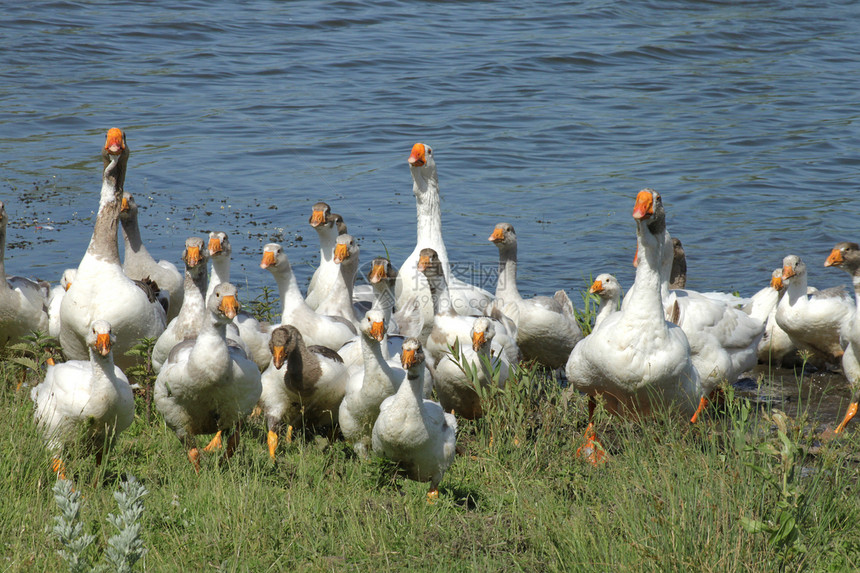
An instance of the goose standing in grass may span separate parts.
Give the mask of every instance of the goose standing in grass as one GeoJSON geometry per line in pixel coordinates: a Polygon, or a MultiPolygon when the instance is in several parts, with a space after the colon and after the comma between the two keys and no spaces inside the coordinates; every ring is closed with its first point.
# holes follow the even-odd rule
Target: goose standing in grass
{"type": "Polygon", "coordinates": [[[156,261],[150,254],[142,241],[138,219],[138,207],[132,195],[124,191],[121,204],[120,217],[124,237],[125,251],[123,266],[123,272],[133,280],[151,280],[158,286],[159,290],[168,293],[167,322],[171,320],[177,316],[181,308],[184,294],[182,276],[174,264],[166,260],[156,261]]]}
{"type": "MultiPolygon", "coordinates": [[[[857,317],[856,313],[844,335],[848,343],[842,357],[842,368],[852,394],[845,416],[835,430],[835,433],[841,433],[852,418],[856,415],[860,401],[860,321],[857,317]]],[[[851,275],[855,296],[855,308],[860,307],[860,245],[852,242],[840,242],[833,248],[825,263],[826,267],[835,266],[845,271],[851,275]]]]}
{"type": "Polygon", "coordinates": [[[514,321],[517,328],[516,342],[525,358],[536,360],[553,369],[563,367],[573,348],[582,338],[582,332],[576,320],[573,306],[564,290],[557,291],[553,297],[539,296],[524,300],[517,287],[517,237],[512,225],[505,223],[498,223],[489,238],[499,249],[499,268],[495,300],[492,305],[514,321]]]}
{"type": "Polygon", "coordinates": [[[606,319],[610,315],[618,310],[623,292],[621,285],[613,275],[606,273],[597,276],[593,282],[589,289],[589,293],[597,295],[600,299],[592,330],[596,330],[606,319]]]}
{"type": "Polygon", "coordinates": [[[288,258],[279,244],[269,243],[264,248],[260,267],[270,271],[277,284],[281,301],[281,325],[292,325],[299,329],[308,345],[322,345],[336,351],[356,336],[357,332],[352,323],[341,317],[326,316],[319,314],[307,305],[299,289],[296,277],[292,271],[288,258]]]}
{"type": "Polygon", "coordinates": [[[347,233],[347,228],[341,216],[337,214],[332,213],[329,205],[323,202],[319,202],[313,205],[309,223],[318,234],[320,243],[320,264],[314,272],[307,289],[305,299],[308,306],[315,310],[328,295],[331,289],[335,287],[340,281],[340,269],[334,261],[334,251],[338,236],[347,233]]]}
{"type": "Polygon", "coordinates": [[[64,465],[60,456],[60,451],[64,445],[84,435],[85,446],[96,451],[97,463],[101,464],[105,448],[111,444],[117,435],[131,425],[134,415],[134,400],[132,390],[126,377],[120,369],[114,365],[112,349],[115,339],[108,321],[96,320],[90,326],[87,336],[89,361],[75,360],[48,366],[44,381],[31,390],[31,397],[35,405],[35,419],[50,449],[55,452],[53,468],[64,479],[64,465]]]}
{"type": "Polygon", "coordinates": [[[787,333],[777,324],[776,315],[778,304],[784,293],[785,289],[782,279],[782,268],[777,268],[772,272],[770,284],[753,295],[742,310],[754,318],[761,321],[765,324],[765,330],[757,348],[758,361],[763,364],[786,365],[794,364],[795,360],[797,347],[787,333]]]}
{"type": "Polygon", "coordinates": [[[494,322],[487,317],[479,317],[474,320],[471,332],[471,344],[459,347],[458,356],[449,353],[445,354],[435,367],[433,379],[435,392],[444,411],[454,413],[466,419],[476,419],[483,415],[481,400],[475,389],[474,382],[484,387],[494,385],[503,388],[507,382],[511,366],[504,353],[493,355],[490,350],[495,334],[494,322]],[[475,374],[475,382],[471,375],[466,373],[466,368],[475,374]]]}
{"type": "Polygon", "coordinates": [[[227,340],[226,329],[239,309],[236,287],[229,283],[219,284],[207,301],[208,317],[196,338],[186,340],[175,345],[155,381],[154,401],[169,427],[176,433],[196,471],[200,469],[200,454],[195,441],[195,435],[230,431],[224,456],[229,459],[239,444],[239,424],[252,410],[259,400],[262,388],[259,369],[240,347],[227,340]]]}
{"type": "Polygon", "coordinates": [[[354,238],[349,233],[337,236],[332,261],[339,271],[337,282],[331,286],[325,298],[321,301],[316,310],[319,314],[323,315],[340,317],[347,320],[357,327],[358,323],[353,306],[353,287],[360,262],[360,249],[354,238]]]}
{"type": "Polygon", "coordinates": [[[430,298],[429,287],[418,269],[418,259],[423,248],[431,248],[437,252],[447,281],[452,287],[452,301],[454,312],[463,315],[481,315],[493,298],[487,291],[466,283],[452,275],[447,252],[442,233],[441,210],[437,170],[431,147],[422,143],[415,143],[408,161],[413,180],[413,192],[416,198],[417,214],[417,239],[415,249],[401,266],[396,282],[395,291],[398,309],[411,307],[417,302],[425,322],[430,322],[433,312],[430,298]]]}
{"type": "Polygon", "coordinates": [[[783,260],[782,280],[786,285],[786,292],[777,305],[776,322],[791,338],[799,348],[813,351],[817,361],[833,364],[840,363],[843,353],[842,337],[849,333],[856,309],[856,305],[841,286],[807,295],[807,273],[805,264],[797,255],[788,255],[783,260]]]}
{"type": "Polygon", "coordinates": [[[8,216],[4,204],[0,200],[0,349],[11,341],[15,341],[35,331],[47,332],[49,327],[48,306],[49,291],[45,284],[21,277],[5,275],[5,257],[6,235],[8,216]]]}
{"type": "Polygon", "coordinates": [[[291,426],[317,427],[334,427],[338,420],[340,404],[345,392],[348,375],[347,369],[338,353],[324,346],[306,344],[300,331],[293,325],[281,325],[272,332],[273,346],[273,357],[283,355],[284,373],[281,380],[289,394],[294,396],[292,412],[288,411],[286,416],[291,426]]]}
{"type": "Polygon", "coordinates": [[[60,311],[61,321],[59,339],[66,357],[83,361],[89,355],[86,341],[92,323],[96,318],[108,321],[116,338],[113,350],[115,364],[124,368],[136,363],[140,358],[125,355],[142,338],[159,336],[165,328],[165,311],[149,290],[126,276],[120,263],[117,237],[124,182],[129,151],[124,133],[116,127],[108,131],[102,155],[104,161],[103,178],[100,202],[91,240],[77,271],[75,280],[63,298],[60,311]]]}
{"type": "Polygon", "coordinates": [[[47,311],[49,324],[48,329],[49,336],[56,339],[59,335],[61,323],[60,312],[63,298],[74,280],[76,275],[77,269],[70,268],[64,270],[60,280],[60,284],[52,288],[50,294],[48,301],[48,307],[47,311]]]}
{"type": "Polygon", "coordinates": [[[185,267],[183,305],[178,316],[171,321],[165,330],[157,340],[152,350],[152,364],[154,372],[159,373],[174,346],[189,338],[195,338],[199,333],[205,322],[209,320],[205,297],[208,279],[207,256],[203,239],[196,237],[191,237],[186,240],[182,257],[185,267]]]}
{"type": "Polygon", "coordinates": [[[369,457],[372,429],[378,415],[381,402],[396,392],[406,375],[405,370],[390,365],[383,353],[387,326],[384,311],[371,309],[366,314],[360,325],[361,337],[360,342],[363,354],[362,369],[349,377],[344,396],[339,409],[339,424],[345,439],[352,444],[357,454],[363,458],[369,457]]]}
{"type": "Polygon", "coordinates": [[[573,387],[591,396],[602,394],[610,411],[647,416],[655,405],[662,401],[676,405],[688,415],[692,415],[704,393],[698,372],[692,361],[690,347],[683,329],[665,319],[661,289],[661,267],[666,241],[665,216],[658,196],[648,189],[638,193],[633,213],[637,229],[639,261],[633,285],[628,292],[619,311],[611,314],[587,337],[574,348],[566,365],[566,374],[573,387]]]}
{"type": "Polygon", "coordinates": [[[406,378],[394,395],[385,399],[380,406],[380,412],[372,431],[372,446],[375,453],[399,463],[405,470],[409,478],[418,481],[429,481],[428,501],[438,497],[438,486],[447,470],[453,462],[455,456],[457,423],[454,415],[445,412],[438,403],[424,398],[425,358],[420,342],[413,337],[404,342],[401,358],[403,368],[408,371],[406,378]]]}

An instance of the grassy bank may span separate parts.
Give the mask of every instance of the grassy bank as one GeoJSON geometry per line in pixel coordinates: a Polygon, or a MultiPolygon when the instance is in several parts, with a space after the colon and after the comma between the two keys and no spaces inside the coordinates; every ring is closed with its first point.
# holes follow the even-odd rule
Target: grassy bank
{"type": "MultiPolygon", "coordinates": [[[[586,401],[529,370],[503,393],[496,394],[484,420],[461,423],[458,439],[462,451],[441,484],[439,501],[429,506],[425,499],[426,485],[400,479],[392,466],[380,460],[365,462],[356,458],[347,444],[315,436],[299,436],[271,462],[266,449],[264,423],[258,418],[244,427],[242,447],[229,463],[209,455],[197,476],[177,441],[155,411],[146,422],[146,401],[138,396],[138,417],[100,469],[91,458],[72,451],[67,461],[71,478],[83,496],[82,521],[96,539],[85,556],[97,563],[113,530],[105,516],[117,510],[113,494],[128,475],[136,476],[150,491],[143,499],[142,536],[149,553],[136,565],[139,571],[211,570],[221,571],[342,570],[682,570],[720,571],[847,570],[860,568],[860,489],[853,455],[860,445],[854,426],[842,438],[821,444],[814,439],[814,424],[804,418],[788,419],[775,412],[757,413],[729,390],[725,405],[693,428],[675,416],[639,423],[599,417],[598,429],[611,461],[596,468],[574,457],[586,422],[586,401]]],[[[56,479],[49,469],[50,458],[34,427],[28,387],[16,390],[20,369],[6,360],[0,368],[0,475],[4,485],[0,499],[0,571],[66,570],[55,541],[47,532],[58,512],[51,489],[56,479]]]]}

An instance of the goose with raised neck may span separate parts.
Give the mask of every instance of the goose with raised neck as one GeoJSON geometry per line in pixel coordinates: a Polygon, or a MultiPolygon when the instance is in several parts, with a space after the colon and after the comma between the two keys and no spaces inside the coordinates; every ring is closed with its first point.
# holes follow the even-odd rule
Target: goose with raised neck
{"type": "Polygon", "coordinates": [[[354,238],[349,233],[337,236],[332,261],[339,272],[336,283],[331,286],[325,298],[319,305],[316,310],[319,314],[344,318],[357,327],[358,321],[353,308],[353,288],[360,261],[360,249],[354,238]]]}
{"type": "Polygon", "coordinates": [[[200,454],[193,436],[224,431],[230,432],[224,454],[225,460],[233,454],[239,443],[239,425],[259,401],[262,388],[259,369],[241,348],[227,339],[226,330],[239,309],[236,287],[230,283],[219,284],[207,301],[208,320],[205,320],[196,338],[188,339],[174,346],[156,379],[154,394],[155,404],[186,450],[189,460],[198,472],[200,468],[200,454]]]}
{"type": "Polygon", "coordinates": [[[114,363],[112,350],[115,339],[109,323],[102,320],[95,320],[90,326],[87,336],[88,360],[73,360],[48,366],[44,380],[31,390],[31,398],[35,405],[35,420],[49,448],[55,452],[54,469],[63,475],[64,465],[60,457],[60,451],[63,446],[83,436],[86,446],[95,451],[100,465],[105,446],[113,442],[117,435],[129,427],[134,419],[134,397],[127,378],[114,363]]]}
{"type": "Polygon", "coordinates": [[[104,165],[100,203],[90,243],[77,271],[76,278],[63,298],[60,311],[61,323],[59,340],[68,358],[82,360],[88,357],[86,337],[93,319],[99,318],[109,322],[116,337],[114,360],[122,369],[135,364],[141,358],[125,354],[143,338],[160,336],[165,327],[165,311],[150,292],[125,275],[120,264],[117,236],[123,189],[129,150],[124,133],[116,127],[108,131],[102,154],[104,165]]]}
{"type": "Polygon", "coordinates": [[[372,431],[372,447],[374,452],[400,464],[405,470],[409,478],[418,481],[430,481],[428,499],[438,498],[438,486],[447,470],[453,462],[455,457],[457,421],[454,415],[443,411],[439,403],[424,398],[425,368],[425,357],[420,342],[412,337],[404,342],[401,360],[403,369],[407,371],[406,378],[395,394],[385,399],[380,406],[380,411],[372,431]]]}
{"type": "Polygon", "coordinates": [[[340,215],[331,212],[330,206],[324,202],[318,202],[312,208],[312,213],[309,219],[309,223],[317,233],[320,241],[320,263],[314,272],[308,286],[305,299],[308,305],[315,310],[326,298],[330,290],[338,284],[340,275],[340,269],[334,261],[334,252],[338,236],[342,235],[347,233],[347,227],[340,215]]]}
{"type": "Polygon", "coordinates": [[[517,236],[513,226],[508,223],[498,223],[488,239],[496,245],[499,251],[499,267],[495,300],[492,305],[513,321],[517,329],[516,341],[525,359],[537,361],[553,369],[563,367],[575,345],[582,339],[582,332],[576,320],[574,308],[565,291],[557,290],[553,297],[541,296],[524,299],[519,292],[517,284],[517,255],[518,247],[517,236]]]}
{"type": "Polygon", "coordinates": [[[125,247],[123,266],[124,273],[134,280],[142,280],[149,279],[156,283],[160,290],[168,293],[167,322],[178,316],[182,304],[184,293],[182,276],[174,264],[166,260],[156,261],[148,251],[142,240],[138,218],[139,210],[133,196],[127,192],[123,192],[120,215],[125,247]]]}
{"type": "Polygon", "coordinates": [[[228,235],[222,231],[211,231],[209,234],[208,251],[208,255],[211,265],[211,273],[208,284],[206,296],[207,300],[217,286],[223,282],[230,282],[230,272],[232,248],[228,235]]]}
{"type": "Polygon", "coordinates": [[[281,325],[293,325],[301,331],[306,343],[313,345],[323,345],[335,351],[356,336],[357,332],[351,322],[346,319],[318,314],[305,303],[289,261],[281,246],[276,243],[268,243],[264,248],[260,267],[269,270],[277,283],[282,308],[281,325]]]}
{"type": "Polygon", "coordinates": [[[49,293],[46,285],[26,278],[6,275],[5,264],[5,251],[8,216],[4,203],[0,200],[0,348],[36,331],[46,332],[49,326],[48,307],[48,299],[49,293]]]}

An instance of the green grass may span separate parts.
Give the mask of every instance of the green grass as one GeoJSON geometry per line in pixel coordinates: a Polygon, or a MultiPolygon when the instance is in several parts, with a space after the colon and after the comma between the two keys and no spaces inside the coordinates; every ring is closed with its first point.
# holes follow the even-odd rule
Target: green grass
{"type": "MultiPolygon", "coordinates": [[[[361,461],[344,442],[300,435],[271,462],[266,449],[264,423],[258,419],[245,424],[239,452],[226,464],[213,455],[205,457],[199,476],[156,410],[145,423],[145,399],[139,396],[136,422],[121,436],[101,469],[91,456],[72,451],[66,457],[68,473],[83,496],[82,520],[96,539],[89,554],[90,562],[103,562],[107,540],[115,531],[105,518],[117,509],[113,494],[126,476],[133,475],[147,487],[142,535],[148,552],[136,570],[159,571],[415,570],[420,571],[482,570],[745,571],[803,570],[838,571],[860,568],[860,488],[854,455],[860,443],[855,425],[843,437],[821,445],[814,440],[814,425],[803,417],[788,421],[776,412],[757,413],[729,390],[724,407],[713,410],[695,427],[670,414],[640,423],[597,415],[597,432],[610,454],[609,462],[596,468],[574,457],[586,422],[586,400],[529,369],[503,391],[493,394],[482,421],[461,421],[457,440],[462,451],[444,478],[436,504],[426,503],[427,484],[407,481],[383,460],[361,461]],[[745,529],[744,523],[783,524],[782,534],[745,529]]],[[[56,479],[49,469],[50,457],[36,431],[27,387],[16,390],[21,368],[8,360],[0,365],[0,566],[1,571],[64,571],[57,543],[47,532],[57,512],[51,489],[56,479]]]]}

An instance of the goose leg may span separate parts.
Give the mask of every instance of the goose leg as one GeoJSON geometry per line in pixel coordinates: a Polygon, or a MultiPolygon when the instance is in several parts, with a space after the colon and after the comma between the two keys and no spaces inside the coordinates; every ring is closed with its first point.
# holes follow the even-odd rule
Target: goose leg
{"type": "Polygon", "coordinates": [[[279,438],[278,433],[282,423],[278,420],[274,420],[270,418],[268,425],[269,426],[267,438],[267,442],[270,458],[275,461],[275,454],[277,449],[279,438]]]}
{"type": "Polygon", "coordinates": [[[56,473],[59,479],[66,480],[65,465],[62,459],[58,456],[54,456],[52,459],[51,466],[52,472],[56,473]]]}
{"type": "Polygon", "coordinates": [[[198,448],[195,446],[188,450],[187,456],[189,460],[192,464],[195,470],[195,472],[199,474],[200,468],[200,460],[199,462],[200,454],[198,448]]]}
{"type": "Polygon", "coordinates": [[[589,396],[589,402],[588,406],[589,412],[589,423],[583,435],[585,443],[576,450],[575,457],[584,457],[590,464],[597,465],[606,461],[606,453],[600,441],[597,439],[592,420],[596,406],[596,401],[593,396],[589,396]]]}
{"type": "Polygon", "coordinates": [[[697,409],[691,418],[689,423],[694,424],[698,422],[698,418],[708,403],[708,399],[702,395],[699,405],[697,409]]]}
{"type": "Polygon", "coordinates": [[[222,432],[219,430],[214,437],[209,443],[208,445],[203,448],[203,451],[207,453],[217,449],[221,449],[222,445],[222,432]]]}
{"type": "Polygon", "coordinates": [[[847,410],[845,417],[839,425],[834,431],[836,433],[841,433],[845,428],[847,424],[856,414],[858,410],[858,400],[854,399],[850,404],[847,410]]]}

